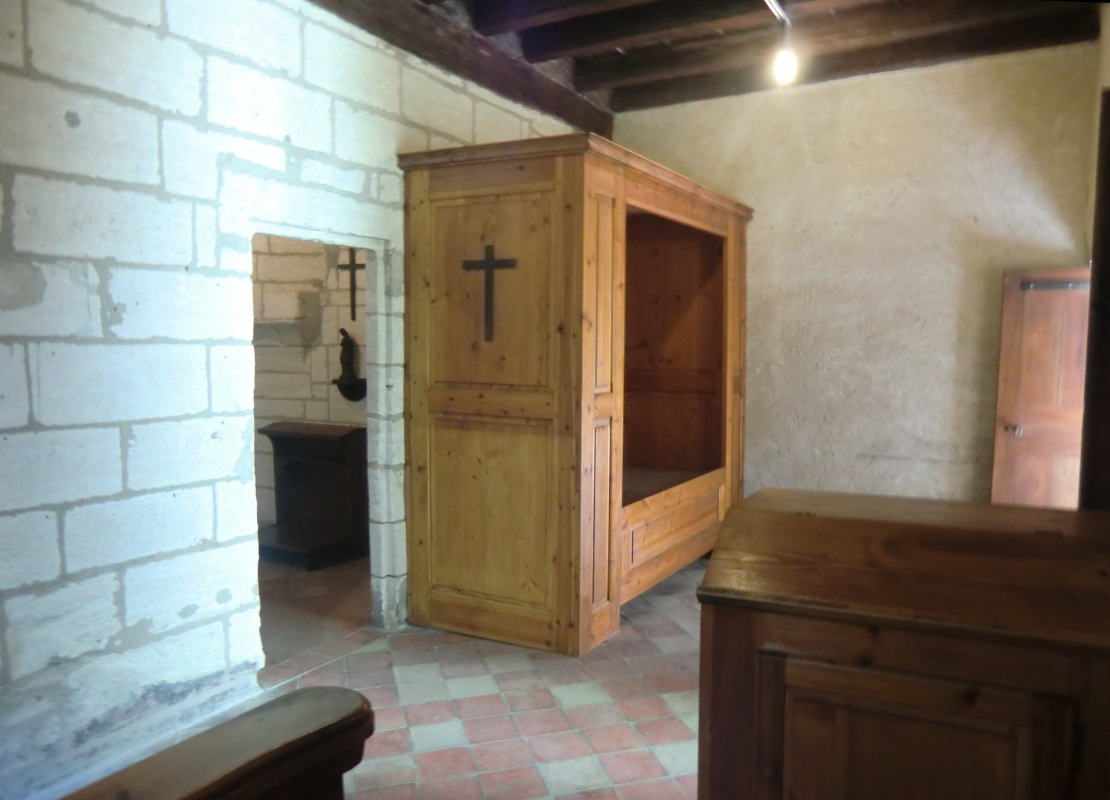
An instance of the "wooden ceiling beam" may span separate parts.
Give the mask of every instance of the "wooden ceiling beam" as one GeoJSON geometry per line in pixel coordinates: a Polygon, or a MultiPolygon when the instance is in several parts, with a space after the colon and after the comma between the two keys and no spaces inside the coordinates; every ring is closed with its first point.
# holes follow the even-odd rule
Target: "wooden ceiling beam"
{"type": "MultiPolygon", "coordinates": [[[[844,78],[924,66],[982,56],[1098,40],[1100,33],[1098,6],[1071,8],[1037,18],[1034,25],[1028,20],[1008,21],[992,27],[936,35],[925,38],[818,57],[803,65],[796,85],[812,84],[844,78]]],[[[790,91],[775,86],[767,64],[712,74],[666,80],[613,90],[610,100],[611,108],[617,113],[766,90],[790,91]]]]}
{"type": "MultiPolygon", "coordinates": [[[[774,18],[763,0],[714,0],[693,4],[688,0],[664,0],[629,10],[614,11],[590,17],[540,26],[521,32],[521,44],[526,58],[533,63],[565,57],[578,58],[604,54],[617,50],[714,37],[774,25],[774,18]]],[[[786,7],[791,20],[797,22],[865,6],[889,2],[889,0],[798,0],[786,7]]]]}
{"type": "Polygon", "coordinates": [[[613,116],[609,111],[594,104],[572,89],[543,74],[529,64],[512,57],[472,30],[462,28],[417,0],[313,0],[315,5],[330,11],[357,27],[458,76],[472,81],[506,98],[559,118],[580,129],[609,137],[612,133],[613,116]]]}
{"type": "Polygon", "coordinates": [[[474,29],[485,36],[516,31],[645,4],[653,0],[474,0],[472,18],[474,29]]]}
{"type": "MultiPolygon", "coordinates": [[[[931,2],[907,2],[866,8],[793,26],[793,49],[804,59],[899,43],[939,35],[952,35],[1016,21],[1027,23],[1033,37],[1039,18],[1086,6],[1078,3],[1052,3],[1035,0],[935,0],[931,2]]],[[[767,63],[781,43],[779,29],[772,27],[714,40],[708,43],[693,43],[681,46],[648,48],[628,55],[614,55],[580,60],[576,63],[575,82],[580,91],[619,87],[736,70],[767,63]]]]}

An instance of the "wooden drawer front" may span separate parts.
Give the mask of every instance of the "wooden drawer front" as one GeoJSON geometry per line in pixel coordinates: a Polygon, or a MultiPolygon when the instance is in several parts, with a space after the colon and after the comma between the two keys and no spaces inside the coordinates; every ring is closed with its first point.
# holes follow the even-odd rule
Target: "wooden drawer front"
{"type": "MultiPolygon", "coordinates": [[[[1072,705],[1067,701],[1025,693],[869,670],[842,668],[788,659],[778,673],[782,678],[782,796],[796,800],[887,800],[891,798],[943,798],[947,800],[1025,800],[1063,798],[1066,793],[1073,721],[1072,705]]],[[[775,693],[764,678],[763,693],[775,693]]],[[[761,702],[766,714],[776,704],[761,702]]],[[[762,666],[782,659],[763,659],[762,666]]]]}

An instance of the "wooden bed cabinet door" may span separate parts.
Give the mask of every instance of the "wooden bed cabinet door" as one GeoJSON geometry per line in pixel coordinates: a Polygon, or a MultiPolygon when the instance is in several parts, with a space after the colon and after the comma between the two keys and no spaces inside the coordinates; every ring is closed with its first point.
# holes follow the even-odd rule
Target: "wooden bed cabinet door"
{"type": "Polygon", "coordinates": [[[571,543],[562,520],[560,428],[567,413],[557,389],[565,383],[567,298],[561,257],[563,236],[556,160],[551,158],[510,160],[490,165],[450,166],[408,173],[406,226],[409,494],[410,619],[416,623],[564,653],[572,646],[571,592],[561,576],[571,543]],[[495,259],[505,261],[493,274],[492,298],[481,261],[495,259]]]}
{"type": "Polygon", "coordinates": [[[1030,694],[870,670],[844,668],[787,659],[782,710],[783,780],[782,797],[794,800],[1062,800],[1067,796],[1073,715],[1069,701],[1030,694]]]}
{"type": "Polygon", "coordinates": [[[582,622],[580,652],[585,652],[618,630],[620,622],[620,577],[619,516],[621,507],[623,464],[624,330],[625,213],[622,175],[593,159],[586,160],[582,263],[582,331],[580,587],[579,616],[582,622]]]}

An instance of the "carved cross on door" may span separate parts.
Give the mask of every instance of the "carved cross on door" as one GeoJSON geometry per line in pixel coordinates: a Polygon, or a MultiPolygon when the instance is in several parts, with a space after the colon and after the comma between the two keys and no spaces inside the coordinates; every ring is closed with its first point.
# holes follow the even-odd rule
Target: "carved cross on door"
{"type": "Polygon", "coordinates": [[[350,304],[351,320],[356,320],[356,310],[357,290],[356,271],[366,269],[366,264],[362,264],[356,263],[356,252],[355,248],[349,248],[349,263],[346,265],[337,265],[340,271],[350,271],[350,304]]]}
{"type": "Polygon", "coordinates": [[[498,269],[511,269],[516,268],[517,263],[516,259],[498,259],[494,257],[495,247],[491,245],[485,245],[485,259],[464,261],[462,266],[466,270],[484,270],[484,307],[485,341],[492,342],[494,333],[494,271],[498,269]]]}

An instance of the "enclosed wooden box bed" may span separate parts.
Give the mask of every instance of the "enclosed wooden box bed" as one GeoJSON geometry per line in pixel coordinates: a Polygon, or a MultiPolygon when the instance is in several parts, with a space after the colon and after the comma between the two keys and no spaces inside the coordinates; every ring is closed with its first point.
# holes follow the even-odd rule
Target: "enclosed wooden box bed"
{"type": "Polygon", "coordinates": [[[725,511],[743,492],[744,242],[749,209],[597,136],[573,135],[401,156],[406,176],[406,416],[410,615],[412,622],[570,654],[585,652],[618,630],[620,605],[710,550],[725,511]]]}

